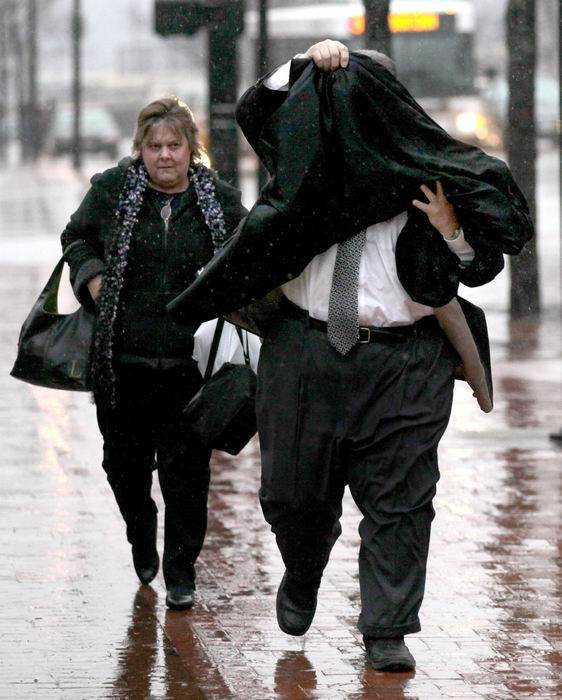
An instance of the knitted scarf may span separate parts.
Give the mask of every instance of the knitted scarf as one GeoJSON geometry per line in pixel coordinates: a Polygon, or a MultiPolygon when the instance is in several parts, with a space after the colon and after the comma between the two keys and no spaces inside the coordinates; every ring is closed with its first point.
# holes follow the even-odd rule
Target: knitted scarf
{"type": "MultiPolygon", "coordinates": [[[[98,312],[98,318],[94,340],[92,364],[93,390],[96,402],[103,402],[108,408],[115,408],[115,375],[113,363],[114,329],[133,230],[138,222],[138,216],[149,182],[149,176],[142,161],[134,161],[127,169],[124,185],[120,194],[115,215],[115,229],[108,251],[98,312]]],[[[195,189],[197,201],[206,224],[210,230],[215,253],[227,239],[227,234],[223,211],[217,197],[213,172],[203,164],[193,164],[188,171],[190,183],[195,189]]]]}

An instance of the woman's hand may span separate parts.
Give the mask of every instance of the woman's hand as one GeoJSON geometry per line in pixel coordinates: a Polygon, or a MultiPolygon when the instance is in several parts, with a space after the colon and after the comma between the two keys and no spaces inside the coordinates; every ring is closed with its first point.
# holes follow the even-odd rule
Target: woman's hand
{"type": "Polygon", "coordinates": [[[435,194],[427,185],[422,184],[420,188],[427,198],[429,203],[425,203],[418,200],[413,200],[412,204],[417,208],[426,214],[432,226],[438,230],[445,239],[451,239],[455,237],[455,233],[459,224],[453,205],[446,198],[441,182],[437,181],[435,194]]]}
{"type": "Polygon", "coordinates": [[[347,68],[349,61],[349,50],[345,45],[338,41],[327,39],[313,45],[307,50],[305,54],[298,54],[298,57],[307,57],[312,58],[316,66],[320,69],[326,71],[335,70],[340,67],[347,68]]]}
{"type": "Polygon", "coordinates": [[[103,275],[100,273],[87,282],[87,286],[93,301],[97,305],[100,297],[103,280],[103,275]]]}

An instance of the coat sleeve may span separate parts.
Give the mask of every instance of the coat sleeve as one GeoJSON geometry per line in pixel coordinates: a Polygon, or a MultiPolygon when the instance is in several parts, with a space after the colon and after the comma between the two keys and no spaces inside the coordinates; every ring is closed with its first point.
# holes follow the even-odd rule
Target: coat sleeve
{"type": "Polygon", "coordinates": [[[227,233],[229,237],[234,231],[242,219],[248,213],[247,209],[243,206],[241,199],[241,192],[236,188],[223,181],[219,181],[217,192],[223,211],[227,233]]]}
{"type": "Polygon", "coordinates": [[[425,215],[417,210],[411,209],[407,222],[398,238],[395,252],[398,277],[402,285],[411,298],[418,303],[434,307],[440,307],[451,301],[456,296],[460,282],[470,287],[480,286],[490,281],[503,269],[504,263],[503,255],[497,244],[479,237],[471,241],[469,231],[465,229],[465,234],[475,252],[474,258],[468,266],[462,266],[458,257],[448,247],[440,233],[429,224],[425,215]]]}
{"type": "Polygon", "coordinates": [[[287,95],[286,91],[273,90],[265,87],[266,75],[244,93],[238,102],[235,115],[242,132],[246,139],[268,169],[272,167],[267,161],[267,156],[260,147],[260,134],[265,123],[268,119],[283,103],[287,95]]]}
{"type": "Polygon", "coordinates": [[[465,267],[461,267],[459,271],[459,278],[460,282],[469,287],[473,287],[480,286],[489,282],[495,278],[502,270],[504,266],[504,255],[496,242],[489,240],[477,230],[474,230],[469,223],[463,223],[463,229],[465,233],[465,237],[475,251],[475,255],[470,264],[465,267]]]}
{"type": "Polygon", "coordinates": [[[88,289],[87,284],[91,279],[104,270],[104,249],[102,229],[106,226],[110,226],[110,215],[109,208],[96,183],[95,176],[92,180],[92,185],[77,209],[71,216],[69,221],[61,235],[61,243],[63,251],[63,256],[70,266],[70,281],[76,297],[81,304],[87,308],[93,309],[94,305],[88,289]]]}

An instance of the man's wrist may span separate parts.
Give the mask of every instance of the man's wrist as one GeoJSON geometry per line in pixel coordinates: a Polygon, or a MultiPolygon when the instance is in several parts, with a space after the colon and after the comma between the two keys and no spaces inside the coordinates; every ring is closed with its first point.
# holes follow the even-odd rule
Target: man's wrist
{"type": "Polygon", "coordinates": [[[462,234],[463,236],[463,231],[462,226],[458,225],[451,236],[444,235],[445,240],[450,241],[454,241],[458,239],[462,234]]]}

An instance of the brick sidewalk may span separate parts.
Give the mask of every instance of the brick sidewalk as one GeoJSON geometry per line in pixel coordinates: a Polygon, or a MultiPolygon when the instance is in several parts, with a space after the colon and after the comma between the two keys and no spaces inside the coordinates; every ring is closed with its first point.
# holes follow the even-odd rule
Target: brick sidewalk
{"type": "MultiPolygon", "coordinates": [[[[25,173],[0,173],[0,232],[9,254],[3,260],[0,277],[0,431],[3,484],[0,528],[2,600],[0,700],[230,700],[266,700],[299,698],[413,700],[469,699],[510,700],[562,698],[562,631],[560,623],[560,445],[548,437],[562,428],[559,296],[556,308],[549,306],[540,324],[508,324],[497,293],[489,290],[486,307],[494,341],[495,409],[489,416],[479,412],[465,385],[457,383],[452,421],[440,447],[441,479],[438,492],[421,632],[407,641],[419,664],[415,674],[381,674],[369,669],[355,624],[359,609],[357,571],[358,513],[348,496],[345,503],[343,530],[323,579],[315,622],[304,638],[287,637],[276,627],[275,594],[283,572],[280,558],[258,506],[259,456],[255,440],[237,459],[218,453],[214,456],[208,537],[199,562],[196,608],[183,614],[166,611],[161,574],[151,586],[138,586],[121,521],[100,466],[100,440],[88,396],[38,389],[9,378],[19,327],[58,256],[58,235],[82,187],[62,165],[49,183],[43,170],[21,195],[25,173]]],[[[553,230],[539,244],[552,269],[559,253],[553,230]]],[[[550,286],[548,299],[556,298],[555,275],[543,277],[550,286]]]]}
{"type": "Polygon", "coordinates": [[[255,440],[237,459],[218,453],[214,456],[208,537],[200,559],[196,608],[186,613],[166,612],[161,574],[151,587],[138,586],[120,520],[99,464],[100,442],[88,396],[29,387],[8,377],[21,310],[30,304],[36,279],[32,270],[4,268],[0,283],[3,326],[1,434],[4,495],[2,502],[2,680],[0,698],[171,700],[179,699],[368,698],[438,700],[442,698],[553,699],[562,695],[560,681],[562,642],[559,605],[560,450],[547,434],[560,427],[560,358],[547,344],[557,326],[537,329],[537,346],[531,355],[501,358],[495,363],[496,409],[489,416],[479,413],[465,385],[457,384],[453,417],[440,452],[441,471],[421,632],[408,640],[419,667],[415,674],[384,674],[369,670],[355,625],[359,607],[357,572],[357,511],[348,497],[345,504],[344,533],[336,546],[321,587],[317,616],[311,629],[303,638],[288,637],[277,629],[274,610],[276,588],[283,572],[280,559],[258,507],[259,454],[255,440]]]}

